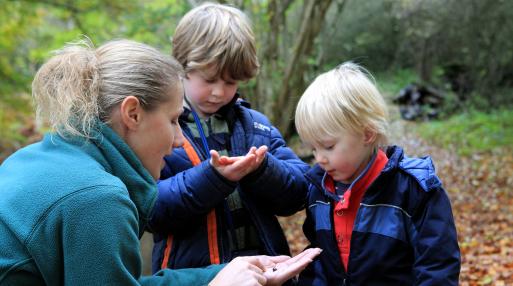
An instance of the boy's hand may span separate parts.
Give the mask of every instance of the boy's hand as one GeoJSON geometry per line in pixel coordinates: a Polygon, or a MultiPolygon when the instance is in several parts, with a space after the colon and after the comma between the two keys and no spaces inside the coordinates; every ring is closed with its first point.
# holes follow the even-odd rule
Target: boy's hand
{"type": "Polygon", "coordinates": [[[252,146],[248,153],[244,156],[230,157],[224,156],[220,156],[218,152],[214,150],[210,150],[211,158],[210,163],[222,176],[231,181],[240,181],[243,177],[257,169],[261,164],[265,158],[267,150],[267,146],[262,146],[258,148],[252,146]]]}
{"type": "Polygon", "coordinates": [[[267,146],[263,145],[264,146],[260,146],[257,150],[255,147],[253,147],[249,150],[255,150],[254,153],[256,157],[256,164],[254,168],[250,171],[252,172],[258,168],[262,163],[264,160],[268,150],[267,146]]]}

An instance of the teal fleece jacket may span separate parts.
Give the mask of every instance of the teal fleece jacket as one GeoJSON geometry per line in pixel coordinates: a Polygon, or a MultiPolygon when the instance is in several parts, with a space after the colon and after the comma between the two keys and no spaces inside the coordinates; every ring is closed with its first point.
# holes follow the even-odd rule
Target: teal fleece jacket
{"type": "Polygon", "coordinates": [[[216,265],[200,269],[163,270],[150,277],[141,277],[142,267],[139,240],[157,197],[156,183],[127,144],[107,125],[100,123],[97,134],[89,141],[77,138],[65,139],[56,134],[47,134],[41,142],[23,148],[7,159],[0,167],[0,285],[207,285],[224,265],[216,265]]]}

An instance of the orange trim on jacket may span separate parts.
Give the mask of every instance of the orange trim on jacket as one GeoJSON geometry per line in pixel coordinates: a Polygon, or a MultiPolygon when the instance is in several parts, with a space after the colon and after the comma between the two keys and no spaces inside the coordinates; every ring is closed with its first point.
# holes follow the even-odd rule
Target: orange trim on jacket
{"type": "MultiPolygon", "coordinates": [[[[220,258],[218,245],[217,228],[216,216],[215,209],[212,209],[207,216],[208,242],[209,246],[210,262],[212,264],[220,264],[220,258]]],[[[187,155],[191,161],[194,166],[201,164],[201,159],[194,148],[188,140],[188,139],[184,137],[184,143],[183,147],[187,155]]],[[[161,266],[161,269],[167,268],[172,247],[173,235],[169,233],[166,243],[166,247],[164,251],[164,255],[161,266]]]]}
{"type": "MultiPolygon", "coordinates": [[[[333,202],[333,218],[334,226],[333,226],[335,237],[341,260],[347,272],[350,250],[350,244],[355,218],[365,191],[369,188],[373,181],[377,178],[388,161],[386,154],[382,150],[378,150],[375,160],[372,165],[367,171],[362,178],[355,182],[353,186],[345,192],[343,196],[339,202],[333,202]]],[[[328,191],[335,193],[335,189],[333,179],[328,175],[324,185],[328,191]]]]}

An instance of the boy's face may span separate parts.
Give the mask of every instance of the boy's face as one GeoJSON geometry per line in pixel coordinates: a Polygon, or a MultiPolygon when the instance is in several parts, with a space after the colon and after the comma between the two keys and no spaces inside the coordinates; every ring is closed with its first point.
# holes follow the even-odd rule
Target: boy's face
{"type": "Polygon", "coordinates": [[[312,144],[313,153],[317,162],[334,180],[348,184],[353,182],[365,168],[372,157],[373,147],[369,142],[368,134],[359,135],[347,132],[344,132],[337,138],[326,136],[321,136],[318,141],[312,144]]]}
{"type": "Polygon", "coordinates": [[[188,73],[184,82],[185,92],[187,98],[194,109],[200,117],[205,118],[215,113],[223,106],[229,103],[234,97],[238,87],[238,81],[225,77],[221,77],[218,75],[212,75],[208,71],[193,71],[188,73]]]}

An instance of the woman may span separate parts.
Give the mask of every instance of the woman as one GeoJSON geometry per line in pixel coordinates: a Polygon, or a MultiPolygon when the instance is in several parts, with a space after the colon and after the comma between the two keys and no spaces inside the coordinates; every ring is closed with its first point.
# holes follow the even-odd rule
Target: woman
{"type": "MultiPolygon", "coordinates": [[[[41,67],[33,81],[33,93],[39,117],[48,121],[55,132],[46,135],[41,142],[23,148],[7,159],[0,168],[0,285],[191,285],[251,285],[280,284],[296,274],[318,254],[318,250],[303,253],[293,258],[256,256],[237,259],[226,265],[215,265],[201,269],[164,270],[151,277],[141,277],[141,260],[139,252],[139,239],[150,216],[157,194],[155,182],[163,165],[163,157],[182,144],[182,134],[177,121],[182,109],[181,67],[176,61],[145,45],[130,41],[122,40],[107,43],[95,50],[83,44],[73,44],[66,47],[41,67]]],[[[234,158],[235,163],[254,158],[234,158]]]]}

